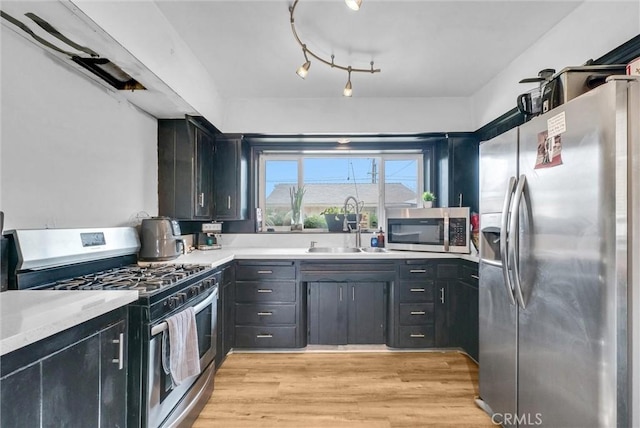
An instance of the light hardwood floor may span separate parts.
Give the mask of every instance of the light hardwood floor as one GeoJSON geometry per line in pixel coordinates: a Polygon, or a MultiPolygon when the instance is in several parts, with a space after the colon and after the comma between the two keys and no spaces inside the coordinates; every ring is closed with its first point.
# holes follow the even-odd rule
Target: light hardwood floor
{"type": "Polygon", "coordinates": [[[194,424],[193,428],[216,427],[420,427],[430,426],[494,427],[488,415],[474,405],[474,397],[478,395],[478,366],[465,355],[455,352],[426,352],[308,353],[235,353],[228,356],[216,375],[214,393],[194,424]]]}

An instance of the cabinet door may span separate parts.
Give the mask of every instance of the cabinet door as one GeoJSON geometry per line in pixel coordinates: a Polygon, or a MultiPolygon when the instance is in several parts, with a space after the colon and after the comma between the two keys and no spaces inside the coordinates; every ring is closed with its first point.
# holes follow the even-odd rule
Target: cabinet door
{"type": "Polygon", "coordinates": [[[195,174],[195,202],[194,218],[204,218],[208,219],[212,218],[213,212],[213,183],[213,138],[207,133],[196,127],[195,134],[195,151],[195,161],[196,165],[195,174]]]}
{"type": "Polygon", "coordinates": [[[240,156],[241,139],[217,138],[216,143],[215,166],[215,219],[238,219],[239,202],[238,197],[239,192],[240,156]]]}
{"type": "Polygon", "coordinates": [[[127,345],[126,324],[124,320],[104,330],[100,334],[101,372],[101,409],[100,413],[101,427],[126,427],[127,367],[127,345]]]}
{"type": "Polygon", "coordinates": [[[449,290],[448,281],[444,280],[436,280],[436,295],[434,312],[435,322],[435,347],[445,347],[452,346],[451,344],[448,318],[449,318],[448,308],[449,296],[449,290]]]}
{"type": "Polygon", "coordinates": [[[60,427],[99,427],[100,403],[100,340],[99,335],[94,335],[63,350],[42,361],[42,426],[55,428],[60,427]]]}
{"type": "Polygon", "coordinates": [[[385,343],[385,283],[375,283],[348,283],[348,334],[347,343],[352,344],[378,344],[385,343]]]}
{"type": "Polygon", "coordinates": [[[317,344],[336,345],[347,344],[347,283],[317,282],[308,283],[309,288],[308,305],[309,344],[317,344]]]}
{"type": "Polygon", "coordinates": [[[40,427],[40,405],[41,391],[40,364],[33,364],[33,365],[0,379],[0,395],[2,398],[0,401],[0,426],[5,427],[40,427]]]}

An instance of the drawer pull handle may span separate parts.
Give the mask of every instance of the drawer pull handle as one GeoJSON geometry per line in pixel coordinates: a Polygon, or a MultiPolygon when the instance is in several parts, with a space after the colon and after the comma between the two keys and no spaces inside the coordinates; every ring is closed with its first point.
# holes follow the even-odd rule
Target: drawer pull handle
{"type": "Polygon", "coordinates": [[[271,334],[259,334],[255,336],[258,338],[271,338],[274,336],[271,334]]]}
{"type": "Polygon", "coordinates": [[[118,364],[118,370],[122,370],[124,366],[124,333],[120,333],[119,335],[119,339],[112,340],[113,345],[114,344],[118,344],[118,358],[116,359],[112,359],[112,363],[118,364]]]}
{"type": "Polygon", "coordinates": [[[410,315],[425,315],[425,311],[411,311],[410,315]]]}
{"type": "Polygon", "coordinates": [[[260,274],[271,274],[274,272],[271,270],[258,270],[257,273],[260,274]]]}
{"type": "Polygon", "coordinates": [[[423,334],[411,334],[410,337],[413,338],[423,338],[426,336],[423,334]]]}
{"type": "Polygon", "coordinates": [[[257,312],[258,316],[270,316],[274,314],[271,312],[257,312]]]}
{"type": "Polygon", "coordinates": [[[413,292],[425,292],[425,289],[423,288],[411,288],[410,291],[413,292]]]}
{"type": "Polygon", "coordinates": [[[258,289],[257,292],[260,293],[271,293],[274,291],[271,289],[258,289]]]}
{"type": "Polygon", "coordinates": [[[426,273],[426,269],[412,269],[411,268],[410,273],[426,273]]]}
{"type": "Polygon", "coordinates": [[[471,278],[478,280],[479,278],[479,276],[477,275],[471,275],[470,274],[471,278]]]}

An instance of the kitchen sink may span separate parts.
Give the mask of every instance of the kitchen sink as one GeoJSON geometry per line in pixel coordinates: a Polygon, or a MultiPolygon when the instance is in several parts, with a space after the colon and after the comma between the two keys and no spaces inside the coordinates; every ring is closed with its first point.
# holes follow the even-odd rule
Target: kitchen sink
{"type": "Polygon", "coordinates": [[[384,248],[374,247],[363,247],[359,249],[364,252],[375,253],[386,253],[388,250],[384,248]]]}
{"type": "Polygon", "coordinates": [[[357,247],[312,247],[307,249],[307,252],[312,253],[359,253],[363,252],[374,253],[383,253],[388,251],[384,248],[370,247],[355,248],[357,247]]]}
{"type": "Polygon", "coordinates": [[[361,248],[349,247],[312,247],[307,249],[307,252],[312,253],[357,253],[361,252],[361,248]]]}

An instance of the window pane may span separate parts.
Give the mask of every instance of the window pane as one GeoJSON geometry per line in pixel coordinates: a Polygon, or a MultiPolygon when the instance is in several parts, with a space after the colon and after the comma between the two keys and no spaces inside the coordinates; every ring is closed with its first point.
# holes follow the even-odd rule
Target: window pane
{"type": "MultiPolygon", "coordinates": [[[[314,228],[325,228],[329,227],[330,231],[342,231],[342,217],[345,201],[348,196],[354,196],[358,201],[362,212],[361,225],[366,228],[371,226],[370,222],[377,219],[377,211],[379,195],[378,174],[378,158],[350,158],[336,157],[334,158],[304,158],[304,183],[306,190],[304,202],[305,229],[314,228]]],[[[355,207],[350,203],[349,211],[355,214],[355,207]]]]}
{"type": "Polygon", "coordinates": [[[289,189],[293,186],[298,187],[298,162],[295,160],[267,160],[265,163],[265,192],[266,196],[265,219],[266,227],[271,228],[279,226],[291,225],[291,209],[289,189]]]}
{"type": "Polygon", "coordinates": [[[413,208],[417,207],[420,200],[417,196],[418,188],[418,164],[416,159],[405,159],[401,160],[385,160],[385,208],[395,207],[404,208],[413,208]]]}

